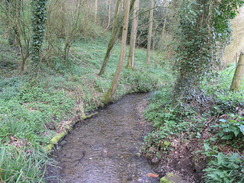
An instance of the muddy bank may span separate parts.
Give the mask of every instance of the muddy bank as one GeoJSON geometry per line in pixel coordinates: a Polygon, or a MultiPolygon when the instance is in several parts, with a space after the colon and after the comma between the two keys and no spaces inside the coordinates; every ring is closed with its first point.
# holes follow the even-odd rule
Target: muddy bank
{"type": "Polygon", "coordinates": [[[76,129],[62,141],[53,156],[58,162],[58,167],[49,167],[46,176],[47,183],[55,183],[59,182],[70,183],[128,183],[145,182],[154,183],[159,182],[159,178],[155,178],[147,177],[148,173],[153,173],[153,171],[147,160],[140,156],[140,149],[143,142],[143,137],[151,131],[151,127],[143,118],[143,114],[142,113],[147,103],[147,99],[148,95],[144,94],[134,94],[126,97],[116,103],[106,107],[105,109],[99,111],[99,114],[92,118],[77,124],[76,129]]]}

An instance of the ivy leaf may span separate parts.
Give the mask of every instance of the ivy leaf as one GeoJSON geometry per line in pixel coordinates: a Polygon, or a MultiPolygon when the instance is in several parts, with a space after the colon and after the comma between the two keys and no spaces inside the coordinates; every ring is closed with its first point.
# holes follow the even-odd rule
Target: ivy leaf
{"type": "Polygon", "coordinates": [[[204,143],[204,150],[207,151],[211,150],[211,147],[208,145],[210,144],[204,143]]]}
{"type": "Polygon", "coordinates": [[[244,135],[244,125],[240,125],[242,126],[238,126],[243,135],[244,135]]]}
{"type": "Polygon", "coordinates": [[[226,122],[226,119],[221,119],[218,121],[222,122],[226,122]]]}
{"type": "Polygon", "coordinates": [[[234,137],[231,135],[226,135],[224,136],[220,139],[226,140],[230,140],[234,137]]]}

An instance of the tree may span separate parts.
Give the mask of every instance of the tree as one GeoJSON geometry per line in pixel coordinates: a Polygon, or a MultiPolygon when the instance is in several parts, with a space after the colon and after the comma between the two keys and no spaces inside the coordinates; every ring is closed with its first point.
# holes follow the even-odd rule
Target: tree
{"type": "Polygon", "coordinates": [[[154,0],[151,0],[150,12],[149,23],[148,35],[147,50],[147,58],[146,63],[149,64],[150,62],[151,47],[152,41],[152,34],[153,24],[153,20],[154,4],[154,0]]]}
{"type": "MultiPolygon", "coordinates": [[[[100,70],[99,75],[100,75],[104,74],[109,58],[112,50],[116,41],[116,39],[119,33],[119,31],[121,27],[119,19],[119,9],[121,2],[121,0],[117,0],[116,3],[115,13],[114,17],[112,33],[110,40],[108,44],[108,46],[103,62],[102,66],[100,70]]],[[[129,13],[132,10],[135,2],[135,0],[132,0],[130,4],[129,13]]]]}
{"type": "Polygon", "coordinates": [[[40,61],[40,57],[42,44],[44,39],[45,27],[45,23],[47,15],[46,14],[46,5],[48,0],[32,0],[32,27],[33,31],[32,42],[32,53],[31,51],[32,56],[32,60],[34,64],[38,64],[40,61]]]}
{"type": "Polygon", "coordinates": [[[243,51],[240,55],[238,63],[236,69],[233,79],[230,89],[232,91],[239,91],[241,86],[241,82],[243,78],[244,74],[244,53],[243,51]]]}
{"type": "Polygon", "coordinates": [[[178,31],[175,37],[178,37],[178,45],[176,50],[177,60],[175,67],[178,74],[174,89],[175,95],[175,101],[179,100],[182,101],[191,101],[198,98],[199,94],[201,93],[200,86],[201,81],[207,76],[211,76],[214,71],[214,67],[219,66],[219,61],[222,55],[220,54],[224,46],[228,42],[230,35],[230,27],[229,20],[234,18],[237,12],[239,5],[243,4],[242,0],[233,1],[203,0],[184,0],[180,7],[180,18],[178,31]]]}
{"type": "Polygon", "coordinates": [[[99,74],[100,75],[104,74],[106,66],[110,56],[111,50],[112,50],[114,45],[116,41],[117,36],[119,31],[119,8],[121,1],[122,0],[117,0],[116,3],[115,11],[114,16],[113,24],[112,33],[110,40],[108,44],[108,46],[105,56],[103,60],[103,63],[101,68],[99,74]]]}
{"type": "MultiPolygon", "coordinates": [[[[163,24],[163,28],[161,38],[163,38],[165,36],[166,26],[168,14],[168,11],[169,7],[165,7],[166,11],[163,24]]],[[[166,3],[165,2],[165,4],[166,4],[166,3]]]]}
{"type": "Polygon", "coordinates": [[[64,27],[65,33],[65,37],[64,56],[64,60],[67,62],[69,59],[70,49],[75,40],[78,36],[76,35],[80,34],[79,30],[80,26],[81,12],[81,6],[82,0],[77,0],[74,8],[65,11],[65,6],[67,6],[67,5],[65,1],[63,2],[64,8],[63,10],[65,23],[66,26],[64,27]]]}
{"type": "Polygon", "coordinates": [[[111,21],[111,2],[112,4],[111,0],[107,0],[108,12],[108,19],[107,26],[105,30],[109,29],[111,21]]]}
{"type": "Polygon", "coordinates": [[[13,46],[18,48],[21,56],[21,60],[20,69],[22,71],[24,71],[26,61],[28,58],[30,54],[30,46],[31,32],[29,24],[30,24],[30,13],[28,3],[25,3],[21,0],[5,0],[4,2],[0,4],[1,15],[4,16],[4,22],[3,22],[6,26],[6,27],[8,34],[8,39],[9,45],[13,46]]]}
{"type": "Polygon", "coordinates": [[[18,27],[18,25],[20,17],[20,13],[22,2],[23,1],[17,0],[5,0],[6,7],[7,13],[8,25],[9,29],[8,34],[8,39],[9,45],[14,45],[16,40],[15,40],[18,27]]]}
{"type": "Polygon", "coordinates": [[[111,84],[111,86],[107,93],[105,94],[104,99],[104,103],[108,103],[112,98],[116,90],[118,83],[120,74],[122,70],[124,62],[126,55],[126,45],[128,30],[129,17],[130,7],[130,0],[126,0],[125,2],[124,0],[124,16],[123,29],[122,36],[121,49],[120,56],[118,64],[113,80],[111,84]]]}
{"type": "Polygon", "coordinates": [[[134,60],[135,50],[137,34],[138,26],[138,20],[139,6],[140,0],[136,0],[134,6],[133,16],[131,32],[130,43],[130,49],[129,54],[127,67],[133,69],[134,69],[134,60]]]}
{"type": "Polygon", "coordinates": [[[123,12],[124,8],[124,0],[121,0],[122,4],[121,2],[120,10],[118,11],[123,12]]]}
{"type": "Polygon", "coordinates": [[[94,15],[94,22],[97,23],[98,13],[98,0],[95,0],[95,5],[94,3],[95,7],[94,5],[94,12],[95,10],[94,15]]]}

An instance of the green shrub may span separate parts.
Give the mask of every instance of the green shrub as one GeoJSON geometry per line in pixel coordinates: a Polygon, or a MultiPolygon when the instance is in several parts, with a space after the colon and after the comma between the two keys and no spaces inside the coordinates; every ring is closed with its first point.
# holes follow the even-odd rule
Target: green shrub
{"type": "Polygon", "coordinates": [[[229,155],[225,155],[222,153],[217,153],[219,154],[215,155],[213,160],[209,162],[207,167],[208,168],[204,169],[205,175],[204,177],[205,183],[242,183],[244,182],[243,171],[243,157],[241,157],[236,153],[229,155]]]}
{"type": "Polygon", "coordinates": [[[234,118],[234,117],[238,119],[222,119],[219,120],[220,122],[218,126],[220,129],[216,136],[218,136],[222,139],[227,140],[231,140],[239,138],[243,138],[244,132],[244,117],[238,116],[234,116],[236,115],[232,114],[231,117],[234,118]]]}
{"type": "Polygon", "coordinates": [[[155,130],[145,138],[145,141],[150,143],[151,142],[156,146],[161,143],[159,142],[161,141],[170,140],[172,136],[173,137],[176,136],[182,132],[187,131],[191,128],[196,127],[194,123],[190,123],[185,119],[190,118],[192,117],[193,111],[183,105],[177,106],[172,105],[171,100],[172,93],[170,87],[166,87],[159,91],[155,92],[152,96],[150,102],[150,104],[148,108],[145,112],[145,118],[149,121],[153,122],[153,126],[155,130]]]}
{"type": "Polygon", "coordinates": [[[145,72],[143,72],[139,70],[134,70],[136,71],[127,71],[123,73],[124,80],[124,84],[130,84],[130,86],[132,90],[132,92],[146,92],[151,91],[157,88],[158,88],[158,83],[159,85],[158,79],[160,77],[155,76],[156,74],[145,72]]]}

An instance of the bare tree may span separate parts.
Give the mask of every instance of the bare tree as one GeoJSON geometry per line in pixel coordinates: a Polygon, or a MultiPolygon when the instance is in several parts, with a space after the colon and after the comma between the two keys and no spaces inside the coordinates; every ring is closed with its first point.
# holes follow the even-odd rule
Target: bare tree
{"type": "Polygon", "coordinates": [[[244,53],[243,51],[240,55],[238,63],[236,69],[233,79],[230,89],[232,91],[239,91],[241,86],[241,82],[243,78],[244,74],[244,53]]]}
{"type": "Polygon", "coordinates": [[[107,0],[108,12],[108,21],[107,26],[105,30],[105,32],[108,28],[109,29],[111,22],[111,2],[112,4],[111,0],[107,0]]]}
{"type": "Polygon", "coordinates": [[[131,31],[130,44],[130,50],[129,54],[127,67],[133,69],[134,69],[135,63],[134,65],[134,60],[135,50],[137,34],[138,26],[138,20],[139,6],[140,0],[136,0],[135,2],[133,14],[133,18],[131,31]]]}
{"type": "Polygon", "coordinates": [[[149,64],[150,64],[151,50],[152,34],[153,25],[153,21],[154,5],[154,0],[151,0],[150,12],[149,23],[148,35],[147,50],[147,58],[146,63],[149,64]]]}
{"type": "Polygon", "coordinates": [[[5,0],[6,8],[5,13],[7,17],[9,31],[8,32],[8,39],[9,45],[13,45],[15,44],[17,40],[16,39],[18,26],[19,20],[20,22],[21,14],[22,0],[5,0]]]}
{"type": "Polygon", "coordinates": [[[30,7],[27,3],[24,5],[22,0],[5,0],[3,4],[0,4],[1,11],[3,12],[2,16],[4,17],[4,22],[2,23],[6,24],[7,29],[8,33],[8,40],[10,45],[18,47],[21,57],[20,71],[24,71],[26,62],[30,55],[30,44],[31,36],[33,36],[29,33],[31,32],[30,21],[31,14],[30,13],[30,7]],[[25,13],[22,12],[27,12],[25,13]]]}
{"type": "Polygon", "coordinates": [[[126,0],[125,2],[124,0],[124,20],[123,27],[122,38],[121,49],[119,62],[113,79],[111,86],[107,93],[105,94],[104,99],[104,103],[108,103],[112,98],[117,88],[118,83],[120,74],[122,70],[124,62],[126,55],[126,45],[128,30],[129,15],[130,9],[130,0],[126,0]]]}
{"type": "MultiPolygon", "coordinates": [[[[114,19],[112,33],[108,46],[103,62],[101,69],[99,73],[99,75],[100,75],[104,74],[107,64],[108,60],[109,60],[110,54],[113,48],[116,41],[116,39],[119,33],[121,27],[119,19],[119,9],[121,2],[121,0],[117,0],[116,3],[116,5],[114,19]]],[[[129,11],[130,12],[133,8],[135,1],[136,0],[131,0],[129,11]]]]}
{"type": "MultiPolygon", "coordinates": [[[[82,0],[77,0],[75,7],[75,8],[70,9],[65,11],[65,6],[64,9],[64,18],[66,22],[64,23],[68,26],[64,27],[65,33],[65,38],[64,55],[64,60],[68,62],[69,58],[70,49],[76,38],[78,37],[80,25],[81,15],[81,10],[82,0]]],[[[64,6],[67,5],[64,1],[64,6]]]]}
{"type": "Polygon", "coordinates": [[[95,0],[94,9],[95,13],[94,11],[94,22],[97,23],[98,13],[98,0],[95,0]]]}
{"type": "Polygon", "coordinates": [[[163,38],[165,34],[167,21],[168,11],[168,6],[167,8],[165,4],[165,7],[166,11],[163,24],[163,28],[161,38],[163,38]]]}
{"type": "Polygon", "coordinates": [[[113,23],[112,33],[108,46],[103,62],[101,69],[99,73],[99,75],[100,75],[104,74],[106,66],[110,56],[111,50],[112,50],[114,45],[116,41],[117,36],[119,31],[119,8],[121,1],[122,0],[117,0],[116,2],[116,6],[115,11],[113,23]]]}

